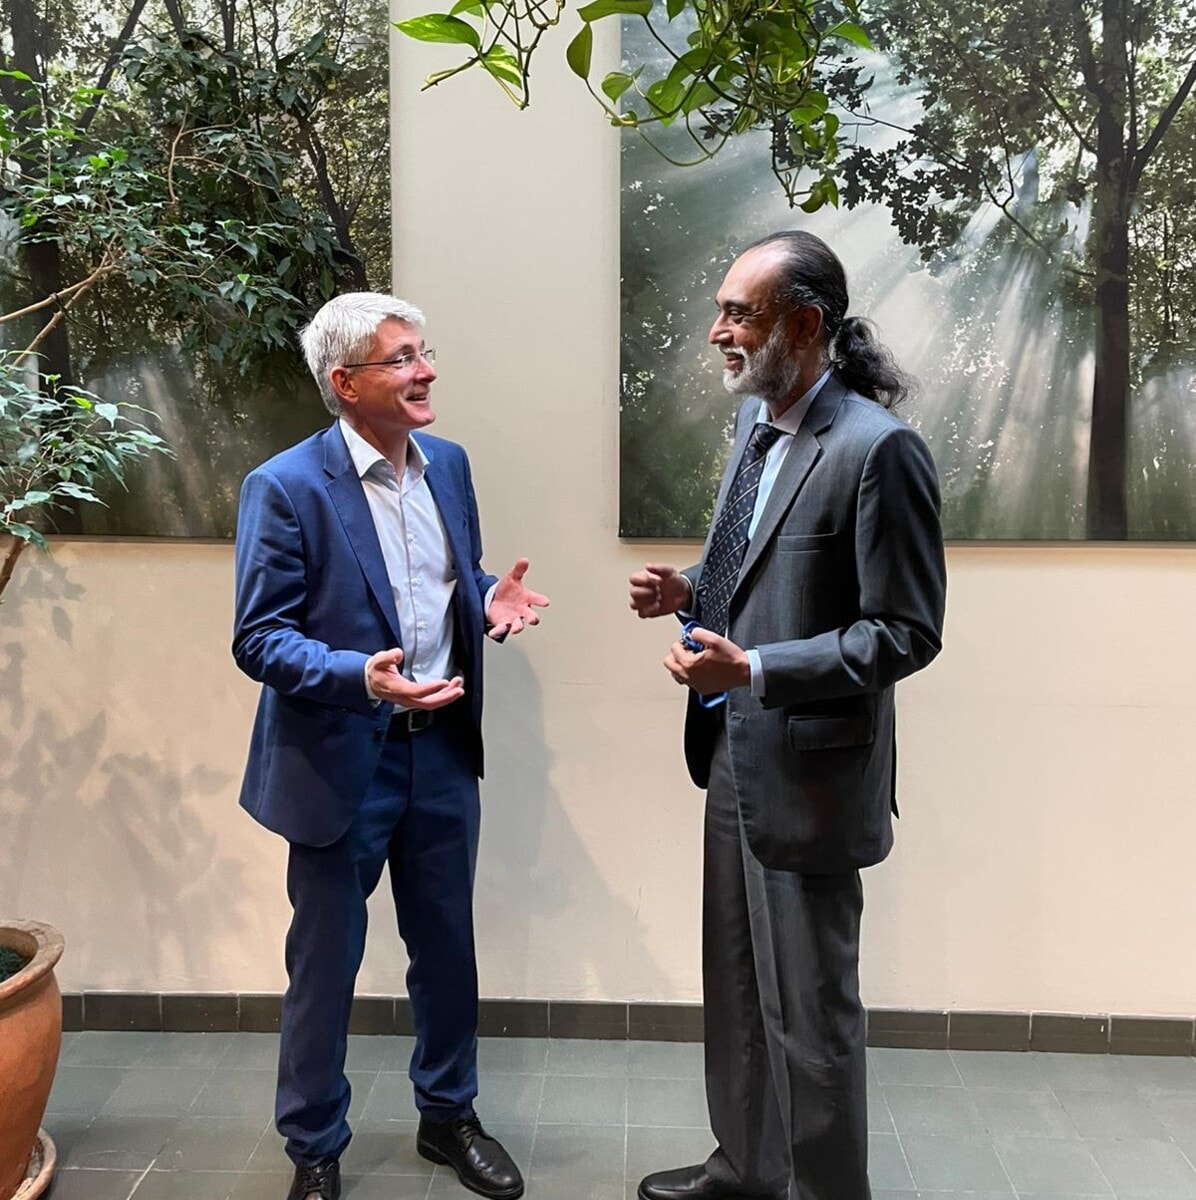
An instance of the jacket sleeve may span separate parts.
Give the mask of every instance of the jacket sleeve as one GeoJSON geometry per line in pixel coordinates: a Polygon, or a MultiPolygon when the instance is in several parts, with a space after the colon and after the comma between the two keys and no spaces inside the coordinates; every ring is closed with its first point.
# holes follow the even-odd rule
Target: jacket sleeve
{"type": "Polygon", "coordinates": [[[248,475],[242,487],[236,538],[235,569],[235,611],[232,653],[239,668],[247,675],[285,695],[369,713],[374,710],[365,689],[364,668],[369,656],[358,651],[336,650],[303,634],[303,618],[307,601],[307,565],[301,527],[291,501],[281,483],[271,474],[259,468],[248,475]]]}
{"type": "Polygon", "coordinates": [[[880,691],[929,664],[940,650],[945,605],[946,575],[940,520],[940,495],[933,459],[920,437],[906,426],[888,430],[872,445],[859,478],[855,554],[860,591],[859,619],[849,625],[806,638],[758,646],[764,676],[765,708],[880,691]]]}

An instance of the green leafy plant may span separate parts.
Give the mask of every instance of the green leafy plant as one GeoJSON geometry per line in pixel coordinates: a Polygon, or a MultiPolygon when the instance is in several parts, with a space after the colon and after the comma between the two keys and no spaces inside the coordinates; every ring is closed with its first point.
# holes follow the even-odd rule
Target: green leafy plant
{"type": "MultiPolygon", "coordinates": [[[[566,48],[566,60],[614,125],[634,129],[672,163],[689,166],[712,159],[731,139],[750,130],[765,130],[770,136],[772,170],[790,202],[809,212],[839,201],[835,164],[840,152],[840,117],[831,111],[825,81],[846,72],[854,80],[851,51],[871,48],[871,38],[862,26],[858,0],[827,3],[814,0],[664,0],[593,0],[576,10],[583,27],[566,48]],[[595,23],[612,17],[641,19],[652,41],[666,52],[669,69],[662,74],[643,63],[605,75],[596,89],[591,79],[595,23]],[[684,128],[688,153],[680,153],[652,137],[653,126],[684,128]]],[[[396,24],[399,30],[415,40],[460,44],[468,50],[465,61],[429,76],[424,87],[433,87],[469,68],[486,71],[519,108],[529,105],[531,61],[544,33],[562,20],[565,0],[460,0],[448,11],[431,12],[396,24]]]]}
{"type": "Polygon", "coordinates": [[[0,358],[0,529],[8,542],[0,569],[0,596],[5,590],[21,553],[29,544],[45,549],[47,545],[43,530],[55,513],[78,503],[101,504],[97,485],[110,481],[122,486],[128,465],[150,454],[171,454],[166,444],[139,419],[144,410],[122,402],[108,402],[80,388],[63,386],[53,377],[26,374],[20,363],[27,355],[8,354],[0,358]]]}

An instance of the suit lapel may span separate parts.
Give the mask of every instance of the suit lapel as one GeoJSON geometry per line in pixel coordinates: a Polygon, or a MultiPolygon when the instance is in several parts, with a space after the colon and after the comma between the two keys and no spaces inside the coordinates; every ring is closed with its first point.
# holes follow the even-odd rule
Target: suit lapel
{"type": "Polygon", "coordinates": [[[393,594],[374,523],[364,489],[338,426],[334,425],[325,434],[325,471],[330,477],[326,486],[330,498],[338,514],[368,584],[390,628],[396,648],[402,645],[401,630],[393,594]]]}
{"type": "Polygon", "coordinates": [[[738,578],[737,587],[746,579],[772,538],[779,524],[792,505],[812,468],[822,453],[819,435],[832,424],[847,389],[833,373],[818,394],[798,429],[769,495],[760,520],[748,546],[738,578]]]}

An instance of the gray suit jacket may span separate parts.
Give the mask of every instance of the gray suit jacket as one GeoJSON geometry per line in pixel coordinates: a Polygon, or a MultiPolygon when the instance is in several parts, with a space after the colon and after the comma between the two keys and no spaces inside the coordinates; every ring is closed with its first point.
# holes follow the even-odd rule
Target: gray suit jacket
{"type": "MultiPolygon", "coordinates": [[[[946,586],[937,477],[932,457],[919,435],[883,407],[851,391],[833,374],[815,399],[791,445],[745,557],[730,605],[728,636],[737,646],[759,649],[766,688],[762,701],[745,688],[734,690],[720,709],[706,710],[691,693],[685,733],[686,764],[696,785],[706,787],[714,744],[724,721],[739,804],[749,845],[767,867],[815,873],[837,872],[874,864],[886,856],[892,846],[896,756],[894,684],[929,663],[940,650],[946,586]]],[[[760,401],[751,397],[739,411],[735,442],[716,508],[720,509],[757,414],[760,401]]],[[[697,591],[700,564],[685,572],[697,591]]]]}

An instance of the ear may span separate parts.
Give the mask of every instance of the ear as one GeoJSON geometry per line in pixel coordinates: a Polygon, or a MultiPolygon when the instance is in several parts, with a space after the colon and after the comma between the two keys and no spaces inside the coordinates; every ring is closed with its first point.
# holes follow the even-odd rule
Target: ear
{"type": "Polygon", "coordinates": [[[336,366],[330,373],[330,381],[334,392],[343,405],[351,407],[356,404],[357,398],[354,376],[350,370],[342,366],[336,366]]]}
{"type": "Polygon", "coordinates": [[[807,305],[796,310],[790,317],[790,331],[791,343],[797,350],[809,350],[812,346],[820,344],[822,339],[823,317],[822,309],[813,305],[807,305]]]}

